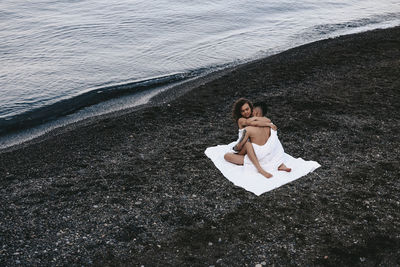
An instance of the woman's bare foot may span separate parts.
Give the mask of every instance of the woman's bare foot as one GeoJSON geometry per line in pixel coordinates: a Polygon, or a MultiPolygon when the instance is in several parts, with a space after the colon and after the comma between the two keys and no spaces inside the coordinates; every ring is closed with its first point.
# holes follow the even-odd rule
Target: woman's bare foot
{"type": "Polygon", "coordinates": [[[285,164],[281,164],[278,168],[279,171],[282,171],[291,172],[291,168],[286,167],[286,165],[285,164]]]}
{"type": "Polygon", "coordinates": [[[273,175],[263,170],[259,170],[259,174],[260,173],[267,178],[271,178],[273,175]]]}

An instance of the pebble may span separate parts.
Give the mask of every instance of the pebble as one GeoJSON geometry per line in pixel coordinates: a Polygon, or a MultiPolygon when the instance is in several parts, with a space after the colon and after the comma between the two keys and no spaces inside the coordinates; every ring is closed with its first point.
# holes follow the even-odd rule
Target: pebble
{"type": "MultiPolygon", "coordinates": [[[[33,166],[39,166],[44,172],[35,174],[23,170],[31,163],[15,162],[18,166],[6,168],[21,174],[2,188],[9,210],[1,222],[1,228],[7,230],[7,241],[0,245],[7,246],[7,252],[0,253],[0,261],[9,265],[23,264],[35,266],[49,265],[52,258],[57,259],[52,265],[92,265],[88,257],[93,257],[93,263],[99,262],[110,253],[119,261],[127,257],[151,256],[146,251],[150,244],[163,244],[164,252],[154,255],[154,262],[160,261],[165,256],[178,266],[187,258],[206,262],[216,254],[214,250],[224,242],[224,249],[230,256],[245,248],[245,254],[232,258],[227,257],[222,260],[217,257],[207,264],[221,265],[266,266],[266,258],[255,254],[262,253],[271,258],[277,250],[272,245],[277,240],[279,244],[291,242],[293,237],[285,235],[284,229],[271,230],[276,223],[273,219],[282,220],[283,227],[296,231],[296,237],[307,232],[307,227],[298,227],[298,221],[317,222],[322,233],[334,233],[335,227],[350,229],[359,227],[365,217],[366,207],[357,208],[360,201],[368,197],[366,204],[374,208],[372,216],[383,218],[379,227],[382,231],[393,229],[398,222],[397,211],[400,205],[393,188],[396,184],[387,182],[386,178],[394,177],[389,170],[385,175],[385,179],[374,178],[374,171],[380,168],[374,157],[375,148],[364,150],[362,145],[352,144],[348,149],[355,148],[355,158],[350,155],[358,170],[346,169],[346,165],[340,167],[348,153],[332,150],[338,160],[328,168],[319,169],[308,177],[257,198],[221,179],[221,174],[203,154],[204,147],[222,143],[234,132],[226,112],[231,103],[226,99],[219,103],[225,111],[223,115],[224,123],[212,125],[213,129],[202,139],[191,140],[187,143],[174,144],[176,135],[187,131],[189,137],[197,138],[191,127],[180,129],[181,122],[177,125],[167,122],[160,127],[161,137],[154,146],[149,143],[153,129],[143,127],[141,122],[126,121],[126,127],[138,134],[138,148],[121,145],[119,135],[106,137],[109,143],[102,144],[102,131],[97,135],[94,143],[76,147],[84,150],[92,165],[82,168],[78,160],[66,158],[58,162],[41,163],[32,157],[33,166]],[[179,243],[171,245],[169,238],[177,233],[185,242],[190,240],[192,232],[200,235],[215,227],[213,242],[218,242],[215,248],[203,239],[209,249],[200,248],[205,254],[196,253],[192,256],[188,255],[198,240],[193,244],[179,243]],[[246,219],[253,218],[266,218],[255,221],[260,225],[255,232],[250,231],[245,242],[233,235],[254,225],[246,219]],[[346,204],[346,210],[351,210],[355,220],[344,218],[343,225],[334,220],[334,214],[341,214],[342,204],[346,204]],[[152,170],[159,166],[162,170],[152,171],[136,172],[142,165],[141,157],[154,162],[152,170]],[[52,244],[59,248],[46,257],[37,253],[52,244]],[[325,190],[332,198],[318,196],[310,198],[307,191],[318,192],[325,190]],[[90,186],[97,176],[103,177],[105,187],[90,186]],[[107,170],[112,156],[119,157],[117,161],[120,165],[107,170]],[[376,193],[367,191],[376,180],[381,183],[376,193]],[[106,245],[103,233],[112,238],[116,245],[106,245]],[[258,240],[268,236],[264,249],[259,249],[258,240]],[[75,195],[75,185],[84,192],[89,192],[84,196],[75,195]],[[304,214],[294,214],[292,208],[304,207],[304,214]],[[126,233],[130,240],[119,241],[119,233],[126,233]],[[86,171],[89,176],[77,178],[76,171],[86,171]],[[101,207],[101,212],[89,207],[88,213],[84,212],[90,204],[101,207]],[[104,145],[105,150],[101,147],[92,154],[90,146],[104,145]],[[156,160],[164,156],[169,160],[159,165],[156,160]],[[202,218],[206,221],[204,229],[196,224],[202,218]],[[141,148],[141,139],[146,140],[149,149],[141,148]],[[116,200],[109,204],[104,197],[109,195],[116,200]],[[346,184],[335,178],[343,174],[346,179],[346,184]],[[313,183],[313,176],[318,181],[325,179],[330,183],[313,183]],[[174,153],[188,149],[194,153],[184,154],[174,153]],[[68,182],[74,183],[74,188],[62,187],[68,182]],[[321,204],[322,209],[313,209],[314,203],[321,204]],[[74,231],[81,233],[82,237],[74,238],[74,231]],[[13,242],[14,238],[23,239],[24,243],[13,242]],[[81,253],[76,254],[78,245],[82,246],[81,253]],[[21,256],[12,256],[20,248],[21,256]],[[189,166],[185,171],[175,166],[189,166]],[[65,244],[66,237],[70,238],[70,246],[65,244]],[[288,199],[290,203],[286,206],[280,204],[288,199]],[[41,187],[44,194],[36,194],[41,187]],[[46,180],[45,177],[53,177],[54,181],[46,180]],[[37,203],[36,196],[44,197],[37,203]],[[162,127],[174,133],[163,132],[162,127]],[[364,157],[359,151],[368,151],[364,157]],[[43,212],[47,205],[50,213],[43,212]],[[292,192],[283,197],[282,192],[292,192]],[[199,178],[194,180],[195,174],[199,174],[199,178]],[[131,150],[135,156],[129,157],[131,150]],[[277,204],[278,209],[270,209],[277,204]],[[219,222],[229,223],[222,226],[219,222]],[[46,224],[51,217],[51,224],[46,224]],[[372,163],[374,168],[367,167],[372,163]],[[264,209],[266,214],[260,214],[264,209]],[[193,196],[184,198],[179,196],[193,196]]],[[[338,133],[347,132],[336,128],[336,122],[351,130],[350,135],[345,141],[362,141],[362,129],[366,122],[339,122],[340,115],[331,114],[329,105],[325,113],[311,121],[313,133],[321,137],[320,146],[323,150],[305,149],[300,144],[308,138],[302,135],[296,138],[297,128],[303,124],[284,123],[283,127],[295,126],[294,131],[282,131],[294,151],[306,151],[309,157],[327,165],[329,157],[319,155],[332,156],[330,143],[324,141],[338,133]],[[334,120],[319,127],[316,123],[326,117],[334,120]]],[[[298,265],[306,265],[318,258],[332,264],[343,259],[310,253],[301,258],[298,265]]],[[[311,251],[318,253],[315,248],[325,243],[318,235],[310,233],[305,242],[299,242],[299,250],[305,249],[301,244],[310,244],[315,241],[315,247],[310,247],[311,251]]],[[[205,112],[199,119],[199,132],[205,131],[209,121],[218,121],[205,112]]],[[[379,259],[383,249],[379,249],[375,255],[358,256],[358,262],[362,264],[379,259]]],[[[342,235],[344,245],[356,236],[360,237],[369,235],[361,228],[355,235],[342,235]]],[[[290,262],[290,253],[281,256],[276,254],[273,262],[290,262]]],[[[395,156],[387,156],[388,166],[395,163],[395,156]]],[[[330,101],[313,95],[311,100],[320,100],[321,104],[330,101]]],[[[220,113],[212,107],[205,106],[204,110],[220,113]]],[[[388,258],[386,264],[390,266],[394,259],[388,258]]],[[[339,240],[331,246],[342,246],[339,240]]],[[[190,122],[191,115],[183,117],[190,122]]],[[[379,154],[381,158],[391,153],[379,154]]],[[[12,166],[12,161],[2,154],[12,166]]],[[[263,99],[263,92],[257,95],[263,99]]],[[[157,109],[160,114],[165,109],[157,109]]],[[[47,161],[46,153],[42,157],[47,161]]],[[[326,243],[328,251],[331,245],[326,243]]],[[[265,97],[272,95],[265,92],[265,97]]],[[[123,131],[120,136],[126,136],[123,131]]],[[[161,121],[154,119],[157,124],[161,121]]]]}

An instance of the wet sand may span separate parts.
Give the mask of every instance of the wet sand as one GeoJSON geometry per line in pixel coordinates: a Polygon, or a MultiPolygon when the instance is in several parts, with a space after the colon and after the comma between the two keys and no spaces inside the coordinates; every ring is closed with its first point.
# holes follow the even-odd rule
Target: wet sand
{"type": "Polygon", "coordinates": [[[0,219],[0,265],[64,265],[185,266],[302,265],[391,266],[400,265],[400,159],[399,131],[400,127],[400,27],[379,30],[311,43],[267,58],[239,66],[160,95],[153,104],[142,109],[122,112],[75,125],[24,145],[0,152],[0,219]],[[258,197],[229,183],[203,153],[207,147],[236,140],[237,130],[230,116],[231,105],[239,97],[266,101],[269,105],[268,115],[278,127],[280,139],[287,153],[296,157],[318,161],[322,166],[313,173],[258,197]]]}

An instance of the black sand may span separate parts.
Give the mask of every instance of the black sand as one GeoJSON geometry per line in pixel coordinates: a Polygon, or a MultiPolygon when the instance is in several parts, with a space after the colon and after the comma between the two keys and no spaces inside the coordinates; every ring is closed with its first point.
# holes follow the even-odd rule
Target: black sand
{"type": "MultiPolygon", "coordinates": [[[[196,88],[165,104],[97,120],[45,138],[0,154],[0,219],[0,265],[102,265],[187,266],[300,265],[395,266],[400,264],[400,168],[399,164],[400,94],[400,28],[396,27],[322,41],[299,47],[271,57],[238,67],[210,81],[200,80],[196,88]],[[225,144],[235,139],[237,131],[230,115],[231,104],[241,96],[256,100],[266,100],[270,107],[269,116],[278,127],[280,138],[287,153],[297,157],[318,161],[322,166],[313,173],[280,188],[257,197],[227,181],[204,154],[206,147],[218,144],[225,144]]],[[[175,96],[184,91],[176,89],[175,96]]]]}

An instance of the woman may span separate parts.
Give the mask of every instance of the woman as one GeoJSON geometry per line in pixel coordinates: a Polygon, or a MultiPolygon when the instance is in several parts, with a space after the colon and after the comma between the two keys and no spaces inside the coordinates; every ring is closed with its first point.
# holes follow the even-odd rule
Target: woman
{"type": "MultiPolygon", "coordinates": [[[[259,106],[257,111],[259,115],[253,117],[253,106],[251,102],[243,97],[234,102],[232,114],[234,119],[237,123],[239,128],[239,139],[236,146],[233,149],[239,153],[228,153],[224,155],[225,160],[238,165],[243,165],[246,160],[246,155],[260,173],[268,178],[273,176],[262,168],[252,145],[248,140],[250,139],[252,143],[256,144],[261,156],[260,150],[267,142],[270,136],[270,130],[271,128],[276,131],[276,127],[269,118],[263,117],[265,111],[259,106]]],[[[280,170],[289,172],[292,170],[286,167],[281,161],[277,169],[280,170]]],[[[275,160],[281,160],[281,158],[275,158],[275,160]]],[[[282,150],[282,156],[283,154],[283,147],[282,150]]]]}

